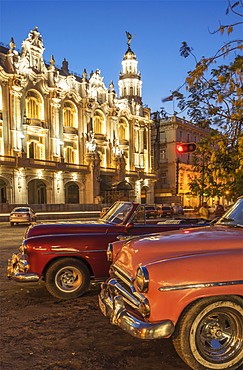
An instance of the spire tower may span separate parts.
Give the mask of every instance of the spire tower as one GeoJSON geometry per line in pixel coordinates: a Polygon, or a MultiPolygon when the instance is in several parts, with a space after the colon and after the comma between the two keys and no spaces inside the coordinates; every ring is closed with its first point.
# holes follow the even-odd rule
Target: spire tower
{"type": "Polygon", "coordinates": [[[122,65],[122,70],[120,73],[118,84],[119,86],[119,92],[120,98],[126,98],[130,101],[134,100],[140,104],[142,99],[141,91],[142,83],[140,74],[137,70],[138,61],[136,60],[136,56],[132,50],[130,44],[133,37],[130,33],[126,32],[128,40],[127,42],[128,48],[123,58],[122,65]]]}

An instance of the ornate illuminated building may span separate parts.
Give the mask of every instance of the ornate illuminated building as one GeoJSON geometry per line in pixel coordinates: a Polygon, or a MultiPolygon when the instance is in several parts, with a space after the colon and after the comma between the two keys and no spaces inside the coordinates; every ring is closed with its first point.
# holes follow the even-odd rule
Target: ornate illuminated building
{"type": "Polygon", "coordinates": [[[63,61],[61,68],[56,66],[52,55],[48,64],[43,60],[44,47],[42,38],[36,26],[23,42],[21,52],[17,51],[13,38],[9,44],[9,48],[0,45],[0,203],[56,204],[65,203],[111,203],[118,199],[127,199],[152,203],[154,199],[153,185],[156,177],[151,171],[150,154],[150,109],[143,107],[141,88],[142,83],[140,74],[137,69],[137,59],[130,46],[131,38],[127,42],[128,48],[123,58],[119,81],[119,98],[116,94],[113,83],[106,87],[98,69],[88,75],[85,68],[82,77],[70,72],[67,60],[63,61]]]}

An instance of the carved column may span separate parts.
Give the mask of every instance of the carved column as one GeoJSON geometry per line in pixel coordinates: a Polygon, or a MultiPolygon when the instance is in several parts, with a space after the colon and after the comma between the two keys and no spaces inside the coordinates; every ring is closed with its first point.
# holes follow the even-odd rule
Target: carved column
{"type": "Polygon", "coordinates": [[[22,87],[14,86],[10,92],[11,100],[11,110],[10,114],[12,118],[11,131],[12,129],[11,147],[13,148],[14,154],[14,155],[18,155],[20,151],[21,153],[22,147],[22,125],[21,118],[22,120],[21,113],[21,103],[20,98],[21,100],[22,92],[21,94],[22,87]]]}
{"type": "Polygon", "coordinates": [[[60,142],[61,144],[60,138],[62,138],[62,133],[60,133],[59,126],[59,112],[61,105],[60,103],[61,99],[57,98],[52,98],[51,106],[52,110],[52,116],[51,114],[52,119],[51,126],[51,133],[52,143],[51,148],[54,158],[54,159],[59,158],[64,154],[61,151],[61,147],[60,142]]]}
{"type": "Polygon", "coordinates": [[[86,155],[86,161],[88,162],[89,166],[89,173],[86,178],[87,179],[86,184],[86,202],[89,203],[94,203],[94,198],[98,196],[100,192],[100,187],[99,183],[100,175],[100,159],[98,153],[94,152],[95,153],[90,153],[86,155]]]}
{"type": "Polygon", "coordinates": [[[1,85],[2,87],[2,111],[4,124],[3,129],[3,151],[1,154],[7,155],[11,155],[11,139],[10,120],[10,114],[7,112],[10,112],[10,102],[8,96],[9,98],[9,89],[7,81],[3,81],[1,85]]]}

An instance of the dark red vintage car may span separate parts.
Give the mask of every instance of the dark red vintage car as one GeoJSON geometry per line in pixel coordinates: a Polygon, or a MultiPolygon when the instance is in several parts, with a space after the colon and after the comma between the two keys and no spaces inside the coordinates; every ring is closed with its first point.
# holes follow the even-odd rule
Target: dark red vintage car
{"type": "Polygon", "coordinates": [[[101,281],[109,276],[109,270],[110,262],[107,261],[106,252],[109,243],[117,240],[117,237],[132,236],[137,236],[159,232],[198,226],[193,219],[192,222],[185,220],[173,220],[173,224],[160,222],[155,219],[146,220],[146,213],[142,218],[140,205],[128,202],[116,202],[98,221],[80,222],[70,222],[42,223],[33,225],[28,228],[23,242],[18,253],[13,254],[12,258],[8,260],[8,277],[20,282],[36,282],[43,278],[49,292],[54,296],[61,299],[74,298],[78,297],[84,294],[89,287],[91,280],[101,281]]]}

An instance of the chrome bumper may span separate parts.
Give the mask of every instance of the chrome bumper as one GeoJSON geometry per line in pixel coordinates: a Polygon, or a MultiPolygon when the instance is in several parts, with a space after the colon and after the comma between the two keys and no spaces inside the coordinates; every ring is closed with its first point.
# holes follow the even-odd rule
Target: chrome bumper
{"type": "MultiPolygon", "coordinates": [[[[170,320],[166,320],[156,323],[151,323],[144,321],[138,319],[127,311],[125,305],[122,295],[118,295],[113,297],[110,293],[109,284],[109,280],[101,285],[101,291],[99,295],[99,305],[102,312],[105,316],[109,317],[112,324],[116,325],[121,328],[128,333],[133,336],[142,339],[158,339],[167,337],[171,335],[174,331],[174,324],[170,320]]],[[[114,279],[112,279],[112,285],[114,288],[114,279]]]]}
{"type": "Polygon", "coordinates": [[[28,263],[23,254],[18,253],[14,253],[11,259],[8,259],[7,274],[8,278],[11,278],[16,281],[21,282],[36,282],[40,280],[39,275],[35,273],[28,273],[29,267],[28,263]]]}

